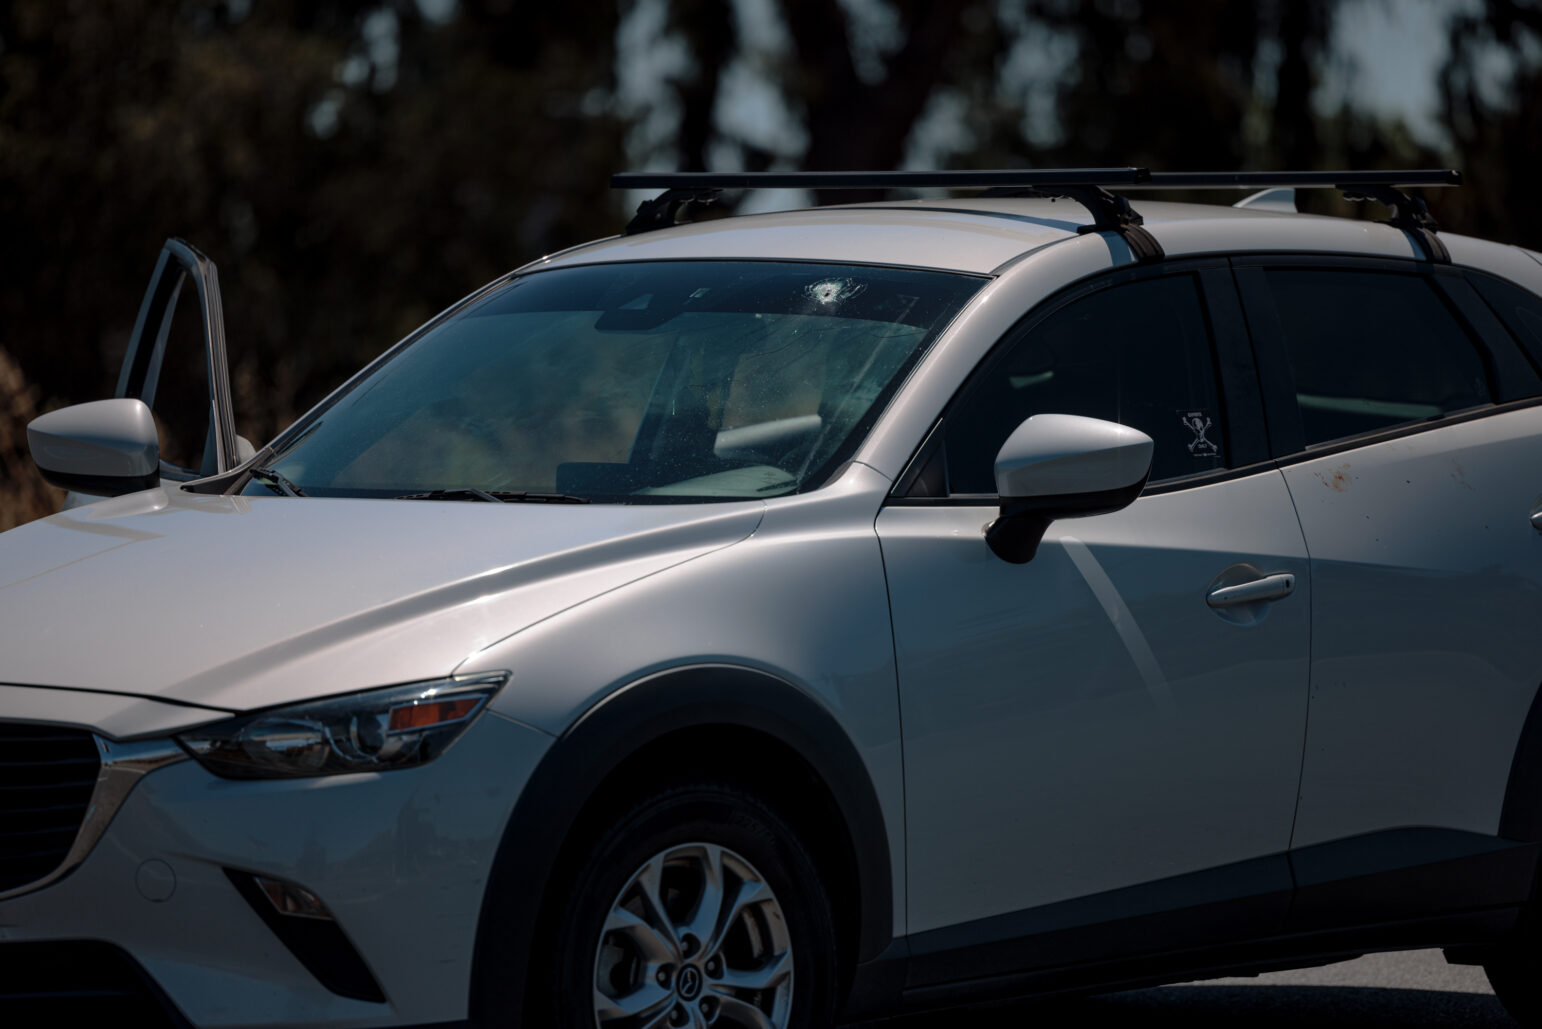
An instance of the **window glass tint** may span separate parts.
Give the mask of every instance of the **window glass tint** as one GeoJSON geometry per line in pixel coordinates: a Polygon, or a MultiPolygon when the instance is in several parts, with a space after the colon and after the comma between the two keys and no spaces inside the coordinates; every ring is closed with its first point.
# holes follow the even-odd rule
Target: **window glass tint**
{"type": "Polygon", "coordinates": [[[1210,337],[1195,278],[1182,274],[1112,287],[1078,299],[1029,330],[950,412],[946,433],[949,492],[994,494],[994,458],[1007,437],[1030,415],[1052,413],[1081,415],[1119,422],[1147,433],[1155,443],[1151,481],[1175,478],[1224,467],[1226,458],[1210,337]]]}
{"type": "Polygon", "coordinates": [[[1521,343],[1534,365],[1542,369],[1542,299],[1519,286],[1483,275],[1471,275],[1470,279],[1484,299],[1521,343]]]}
{"type": "Polygon", "coordinates": [[[817,486],[857,445],[908,368],[982,283],[980,278],[893,268],[773,262],[680,261],[560,268],[520,278],[427,333],[336,400],[282,454],[277,468],[309,493],[321,496],[395,496],[439,489],[567,493],[597,500],[656,502],[771,497],[817,486]]]}
{"type": "Polygon", "coordinates": [[[1293,377],[1305,443],[1311,445],[1427,419],[1489,403],[1490,397],[1484,364],[1472,341],[1430,284],[1418,277],[1391,273],[1308,269],[1269,269],[1265,273],[1293,377]]]}

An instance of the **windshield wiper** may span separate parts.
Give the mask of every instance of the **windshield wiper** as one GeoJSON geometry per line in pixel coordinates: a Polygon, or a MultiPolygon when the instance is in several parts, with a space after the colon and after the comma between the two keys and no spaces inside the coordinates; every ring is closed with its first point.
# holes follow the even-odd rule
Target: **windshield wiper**
{"type": "Polygon", "coordinates": [[[399,496],[394,499],[427,500],[448,500],[455,501],[470,500],[488,502],[539,503],[583,504],[591,503],[588,498],[566,494],[519,491],[486,491],[474,488],[456,488],[452,489],[441,489],[399,496]]]}
{"type": "Polygon", "coordinates": [[[302,489],[272,467],[253,466],[246,469],[251,478],[256,478],[276,494],[293,497],[305,497],[306,493],[302,489]]]}

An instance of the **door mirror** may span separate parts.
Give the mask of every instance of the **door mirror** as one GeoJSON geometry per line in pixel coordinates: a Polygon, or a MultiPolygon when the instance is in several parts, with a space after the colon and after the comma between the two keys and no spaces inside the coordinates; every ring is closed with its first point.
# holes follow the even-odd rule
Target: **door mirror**
{"type": "Polygon", "coordinates": [[[996,555],[1012,563],[1025,563],[1032,559],[1045,531],[1054,519],[1113,512],[1129,505],[1142,491],[1149,475],[1154,446],[1152,439],[1138,430],[1112,422],[1074,415],[1046,414],[1029,417],[1006,440],[997,455],[994,471],[1002,514],[986,528],[986,540],[996,555]]]}
{"type": "Polygon", "coordinates": [[[33,459],[49,483],[62,489],[99,496],[116,496],[159,486],[159,448],[156,424],[149,408],[139,399],[121,398],[86,403],[57,410],[34,419],[27,427],[28,444],[33,459]]]}

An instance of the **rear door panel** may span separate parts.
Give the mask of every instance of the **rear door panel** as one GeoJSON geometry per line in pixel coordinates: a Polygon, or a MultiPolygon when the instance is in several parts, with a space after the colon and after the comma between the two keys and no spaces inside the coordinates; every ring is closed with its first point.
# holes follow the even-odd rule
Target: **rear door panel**
{"type": "Polygon", "coordinates": [[[1542,673],[1542,538],[1529,519],[1542,500],[1542,411],[1533,407],[1504,412],[1287,465],[1284,470],[1312,556],[1312,698],[1300,803],[1293,845],[1299,847],[1382,829],[1427,825],[1497,835],[1513,754],[1542,673]]]}

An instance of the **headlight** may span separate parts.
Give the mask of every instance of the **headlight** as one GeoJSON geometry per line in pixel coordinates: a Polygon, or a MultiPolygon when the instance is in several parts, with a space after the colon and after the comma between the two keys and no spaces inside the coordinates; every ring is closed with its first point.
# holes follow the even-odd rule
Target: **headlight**
{"type": "Polygon", "coordinates": [[[390,770],[423,764],[438,756],[470,726],[510,675],[500,672],[391,687],[268,710],[180,734],[176,738],[205,768],[225,778],[248,779],[303,777],[390,770]]]}

